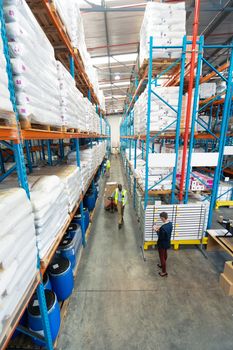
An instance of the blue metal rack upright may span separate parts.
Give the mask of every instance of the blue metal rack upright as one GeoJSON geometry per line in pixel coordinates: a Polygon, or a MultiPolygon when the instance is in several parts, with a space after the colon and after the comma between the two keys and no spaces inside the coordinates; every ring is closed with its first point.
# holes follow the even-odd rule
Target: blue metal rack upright
{"type": "MultiPolygon", "coordinates": [[[[207,198],[210,202],[208,221],[208,228],[211,228],[214,207],[218,198],[218,190],[221,177],[225,146],[232,140],[227,137],[228,133],[229,118],[231,114],[232,108],[233,84],[233,79],[232,75],[233,71],[233,42],[229,45],[204,45],[204,38],[201,36],[199,40],[199,44],[197,64],[196,80],[195,84],[193,108],[188,156],[187,163],[187,168],[185,186],[185,192],[184,203],[188,203],[189,185],[190,177],[192,173],[192,155],[195,142],[195,125],[198,124],[205,130],[207,134],[206,139],[209,140],[208,135],[213,139],[212,143],[211,152],[218,152],[218,160],[215,168],[213,184],[211,195],[205,197],[205,201],[207,198]],[[220,95],[215,96],[207,101],[205,104],[200,107],[198,103],[200,79],[203,65],[207,65],[219,78],[226,82],[226,88],[221,120],[220,135],[216,135],[215,128],[212,130],[210,121],[213,117],[213,106],[217,101],[221,99],[220,95]],[[204,50],[213,49],[217,48],[223,48],[229,51],[230,60],[226,78],[223,74],[222,74],[210,63],[204,58],[204,50]],[[210,108],[210,116],[208,124],[204,122],[200,115],[206,108],[210,108]]],[[[215,127],[218,122],[220,107],[218,107],[216,111],[216,116],[215,127]]],[[[206,143],[206,151],[208,151],[208,143],[206,143]]],[[[196,178],[200,181],[202,179],[196,178]]]]}

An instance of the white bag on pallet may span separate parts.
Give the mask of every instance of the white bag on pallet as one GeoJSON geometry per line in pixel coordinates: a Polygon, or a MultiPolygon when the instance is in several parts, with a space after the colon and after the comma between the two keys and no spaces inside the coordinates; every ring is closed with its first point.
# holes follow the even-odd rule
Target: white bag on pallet
{"type": "Polygon", "coordinates": [[[1,185],[0,194],[0,219],[1,223],[0,240],[0,330],[2,331],[5,324],[14,311],[20,299],[22,298],[30,283],[35,278],[37,269],[37,253],[35,232],[34,221],[31,204],[26,195],[25,190],[18,188],[8,188],[7,184],[11,182],[7,181],[1,185]],[[25,276],[29,271],[30,273],[25,280],[25,276]]]}
{"type": "Polygon", "coordinates": [[[59,112],[59,103],[58,98],[59,94],[56,67],[53,48],[24,0],[20,1],[4,1],[4,11],[7,24],[6,27],[12,61],[12,67],[14,76],[14,80],[16,88],[16,95],[20,117],[33,123],[57,126],[63,125],[59,112]],[[22,98],[22,94],[18,99],[17,94],[24,92],[28,99],[22,98]]]}

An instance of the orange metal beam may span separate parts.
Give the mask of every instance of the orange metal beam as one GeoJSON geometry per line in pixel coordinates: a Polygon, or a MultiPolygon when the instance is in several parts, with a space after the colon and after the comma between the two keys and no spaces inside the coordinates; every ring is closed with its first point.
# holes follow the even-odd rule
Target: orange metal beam
{"type": "Polygon", "coordinates": [[[10,127],[0,126],[0,140],[10,141],[14,141],[18,140],[18,132],[16,127],[10,127]]]}
{"type": "MultiPolygon", "coordinates": [[[[217,75],[216,72],[212,71],[212,72],[206,75],[207,76],[202,76],[200,80],[200,84],[207,82],[213,77],[215,77],[217,75]]],[[[217,69],[220,73],[221,72],[228,68],[229,66],[229,62],[227,62],[221,66],[217,69]]]]}
{"type": "Polygon", "coordinates": [[[28,130],[23,130],[21,131],[22,137],[22,139],[27,140],[49,140],[62,139],[83,138],[107,138],[107,136],[94,133],[71,133],[67,132],[51,131],[44,130],[30,129],[26,129],[28,130]]]}

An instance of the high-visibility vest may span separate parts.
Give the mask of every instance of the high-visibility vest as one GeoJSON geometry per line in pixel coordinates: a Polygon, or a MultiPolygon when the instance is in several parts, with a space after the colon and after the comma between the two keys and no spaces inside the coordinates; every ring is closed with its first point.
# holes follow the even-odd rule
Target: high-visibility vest
{"type": "MultiPolygon", "coordinates": [[[[126,196],[127,192],[126,190],[122,190],[122,205],[125,205],[127,201],[127,200],[126,196]]],[[[117,188],[116,187],[114,199],[115,204],[119,203],[118,202],[119,193],[119,189],[117,188]]]]}
{"type": "Polygon", "coordinates": [[[106,164],[106,168],[109,169],[110,169],[111,166],[110,161],[111,160],[107,160],[106,164]]]}

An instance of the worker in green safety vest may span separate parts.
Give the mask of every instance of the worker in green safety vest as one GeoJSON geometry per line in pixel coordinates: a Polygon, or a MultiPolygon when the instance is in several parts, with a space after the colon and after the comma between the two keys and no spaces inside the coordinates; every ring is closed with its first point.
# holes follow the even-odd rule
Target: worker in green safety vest
{"type": "Polygon", "coordinates": [[[106,176],[109,177],[110,176],[110,172],[111,164],[109,159],[107,159],[106,164],[106,176]]]}
{"type": "Polygon", "coordinates": [[[114,198],[114,202],[117,207],[118,213],[118,228],[121,229],[124,219],[124,212],[125,206],[127,203],[127,191],[124,189],[123,189],[121,184],[118,184],[118,186],[115,190],[112,196],[114,198]]]}

